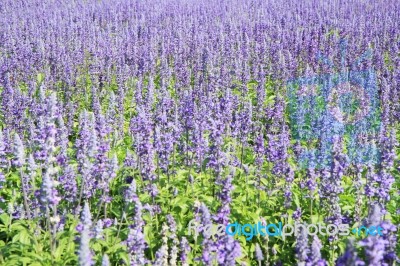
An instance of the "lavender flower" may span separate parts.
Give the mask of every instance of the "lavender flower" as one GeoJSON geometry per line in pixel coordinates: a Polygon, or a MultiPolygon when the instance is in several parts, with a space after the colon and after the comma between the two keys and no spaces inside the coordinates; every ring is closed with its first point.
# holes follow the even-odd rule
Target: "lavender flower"
{"type": "Polygon", "coordinates": [[[127,241],[127,245],[130,256],[130,261],[132,265],[143,265],[148,261],[145,257],[145,249],[147,248],[147,244],[144,238],[144,222],[142,218],[142,211],[143,207],[136,193],[136,183],[133,179],[130,187],[127,192],[126,197],[128,203],[135,203],[135,212],[134,223],[130,227],[127,241]]]}
{"type": "Polygon", "coordinates": [[[77,193],[77,189],[76,174],[74,169],[71,165],[67,165],[63,173],[59,178],[60,185],[63,189],[63,197],[66,201],[70,202],[74,202],[76,199],[77,193]]]}
{"type": "MultiPolygon", "coordinates": [[[[385,232],[384,236],[360,238],[360,248],[367,265],[392,265],[398,263],[396,227],[388,220],[397,221],[396,178],[400,169],[397,155],[400,113],[399,1],[340,1],[340,5],[328,5],[323,1],[223,1],[217,5],[210,1],[153,1],[150,6],[146,1],[76,1],[2,0],[0,7],[0,204],[3,209],[9,206],[8,214],[1,217],[4,223],[19,224],[15,219],[33,218],[37,224],[36,239],[41,240],[44,225],[49,228],[52,258],[60,249],[72,214],[79,215],[82,201],[95,206],[97,219],[93,226],[78,225],[81,243],[78,263],[86,265],[109,263],[104,249],[94,258],[89,249],[91,238],[101,238],[104,227],[124,240],[130,265],[167,265],[183,264],[226,265],[243,264],[252,258],[260,263],[282,265],[293,263],[295,254],[299,265],[325,265],[322,255],[335,256],[344,239],[333,237],[313,240],[310,247],[308,237],[296,236],[296,250],[278,258],[275,240],[256,248],[258,253],[239,256],[244,250],[234,238],[208,235],[204,227],[214,223],[227,224],[230,219],[240,218],[243,192],[257,202],[245,210],[259,212],[261,207],[269,206],[265,214],[287,218],[292,211],[294,220],[309,218],[317,213],[328,223],[339,224],[360,221],[367,205],[372,210],[367,223],[381,226],[385,232]],[[178,237],[184,220],[171,217],[179,213],[169,205],[182,202],[187,196],[207,201],[211,208],[196,201],[193,214],[187,212],[187,204],[182,204],[182,213],[201,222],[200,235],[195,237],[194,250],[190,251],[188,240],[178,237]],[[166,220],[167,229],[147,236],[148,228],[166,220]],[[234,167],[246,176],[246,184],[235,190],[238,180],[234,167]],[[347,157],[357,165],[355,180],[347,157]],[[360,56],[360,51],[372,47],[370,55],[360,56]],[[293,79],[297,83],[292,93],[288,88],[293,79]],[[129,150],[123,163],[118,161],[125,150],[129,150]],[[346,206],[355,200],[355,213],[346,206]],[[268,204],[277,197],[283,199],[275,204],[268,204]],[[292,96],[300,101],[292,105],[292,96]],[[372,214],[376,204],[380,212],[372,214]],[[352,98],[360,103],[353,107],[352,98]],[[299,202],[297,198],[299,192],[303,194],[299,202]],[[327,240],[335,242],[322,246],[327,240]],[[152,243],[145,243],[150,236],[152,243]]],[[[337,265],[361,265],[352,246],[337,265]]],[[[5,250],[9,250],[18,238],[3,238],[5,250]]],[[[114,255],[115,264],[122,264],[114,255]]]]}
{"type": "Polygon", "coordinates": [[[327,207],[329,208],[330,216],[328,220],[336,225],[341,224],[342,218],[341,209],[339,205],[339,194],[344,190],[341,186],[341,181],[345,170],[347,166],[347,157],[342,153],[343,147],[343,142],[339,137],[335,137],[333,141],[334,142],[333,155],[333,162],[330,171],[323,169],[321,175],[321,193],[325,199],[324,201],[327,207]]]}
{"type": "Polygon", "coordinates": [[[3,132],[0,128],[0,168],[4,169],[8,167],[8,163],[9,164],[7,159],[6,156],[7,153],[5,140],[3,134],[3,132]]]}
{"type": "Polygon", "coordinates": [[[110,263],[109,258],[107,254],[104,254],[102,260],[101,266],[110,266],[110,263]]]}
{"type": "Polygon", "coordinates": [[[99,239],[103,238],[103,230],[104,224],[102,220],[98,220],[95,227],[94,228],[94,232],[95,236],[93,236],[97,239],[99,239]]]}
{"type": "Polygon", "coordinates": [[[255,165],[259,168],[262,164],[264,160],[264,155],[265,151],[264,144],[264,138],[262,133],[260,133],[257,137],[255,143],[254,151],[256,156],[255,165]]]}
{"type": "Polygon", "coordinates": [[[175,265],[177,263],[177,259],[179,250],[178,251],[179,242],[176,234],[177,228],[177,227],[176,223],[174,219],[171,215],[167,215],[167,220],[170,232],[170,236],[169,237],[172,241],[172,245],[170,253],[170,258],[169,262],[171,265],[175,265]]]}
{"type": "Polygon", "coordinates": [[[357,266],[362,266],[366,264],[358,257],[357,252],[357,251],[354,246],[354,239],[350,238],[347,244],[347,246],[345,252],[336,262],[336,265],[339,266],[348,266],[352,265],[357,266]]]}
{"type": "Polygon", "coordinates": [[[167,224],[164,223],[163,225],[161,235],[162,233],[162,245],[158,251],[157,251],[155,256],[156,258],[153,264],[154,265],[158,266],[169,265],[168,262],[168,241],[167,232],[169,228],[167,224]]]}
{"type": "Polygon", "coordinates": [[[230,195],[233,189],[232,180],[233,180],[234,172],[232,171],[226,178],[222,180],[218,180],[217,184],[221,184],[221,189],[219,193],[218,192],[218,197],[220,200],[221,205],[217,212],[215,219],[218,224],[227,224],[229,221],[230,210],[230,206],[229,206],[232,200],[230,195]]]}
{"type": "Polygon", "coordinates": [[[13,155],[14,155],[13,164],[16,167],[21,167],[24,165],[25,161],[25,151],[23,143],[18,134],[15,134],[14,136],[13,155]]]}
{"type": "Polygon", "coordinates": [[[239,242],[235,240],[232,236],[225,235],[225,236],[216,243],[217,255],[217,261],[219,265],[236,265],[236,259],[241,256],[241,248],[239,242]]]}
{"type": "Polygon", "coordinates": [[[305,265],[312,266],[324,266],[328,265],[326,261],[323,258],[322,260],[321,253],[322,244],[321,242],[317,236],[314,236],[312,244],[311,243],[310,253],[307,264],[305,265]]]}
{"type": "Polygon", "coordinates": [[[57,160],[59,164],[65,166],[67,162],[68,158],[67,152],[69,139],[68,138],[68,131],[64,123],[63,117],[59,115],[57,119],[58,125],[57,139],[57,143],[59,143],[60,150],[58,155],[57,156],[57,160]]]}
{"type": "Polygon", "coordinates": [[[306,265],[306,263],[308,259],[308,255],[310,251],[309,252],[308,237],[306,231],[302,226],[299,233],[297,233],[296,238],[296,246],[295,250],[296,258],[298,262],[298,265],[306,265]]]}
{"type": "Polygon", "coordinates": [[[49,206],[49,207],[57,205],[61,199],[58,195],[58,193],[56,189],[56,184],[57,184],[52,178],[51,172],[50,174],[47,170],[44,174],[42,183],[41,192],[41,200],[42,206],[49,206]]]}
{"type": "Polygon", "coordinates": [[[301,208],[297,208],[296,211],[294,211],[292,216],[294,220],[298,220],[296,221],[300,220],[301,216],[302,216],[302,212],[301,208]]]}
{"type": "Polygon", "coordinates": [[[182,237],[180,244],[180,260],[182,264],[182,266],[187,266],[189,265],[187,259],[188,255],[190,251],[191,250],[188,242],[186,238],[184,237],[182,237]]]}
{"type": "Polygon", "coordinates": [[[383,237],[370,235],[366,238],[359,242],[360,246],[364,247],[366,258],[366,262],[370,265],[389,265],[389,263],[393,263],[397,258],[394,253],[392,241],[396,241],[396,236],[392,233],[396,231],[396,229],[390,222],[381,222],[382,216],[382,209],[379,204],[375,204],[371,206],[369,216],[367,221],[369,226],[381,226],[383,229],[383,237]]]}
{"type": "Polygon", "coordinates": [[[256,243],[255,250],[255,257],[256,259],[259,263],[260,264],[263,259],[264,261],[264,257],[261,249],[258,243],[256,243]]]}
{"type": "Polygon", "coordinates": [[[93,265],[92,256],[92,254],[90,248],[90,232],[92,224],[91,215],[88,203],[86,201],[81,216],[81,221],[83,228],[80,239],[80,245],[78,253],[79,261],[79,265],[84,266],[88,266],[93,265]]]}
{"type": "Polygon", "coordinates": [[[203,237],[202,247],[203,246],[202,254],[201,258],[199,258],[203,264],[208,265],[212,265],[213,261],[215,261],[215,253],[216,249],[215,244],[207,233],[204,229],[205,227],[210,226],[212,225],[211,215],[207,207],[204,203],[196,202],[195,204],[196,214],[196,218],[197,222],[201,225],[200,230],[199,230],[203,237]]]}

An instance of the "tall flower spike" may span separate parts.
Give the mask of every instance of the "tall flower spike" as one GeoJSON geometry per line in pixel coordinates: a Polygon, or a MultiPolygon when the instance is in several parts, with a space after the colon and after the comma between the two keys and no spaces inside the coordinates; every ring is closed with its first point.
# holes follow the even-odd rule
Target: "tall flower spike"
{"type": "Polygon", "coordinates": [[[262,132],[257,135],[254,148],[255,156],[256,154],[255,164],[257,167],[257,169],[261,167],[264,161],[264,152],[265,154],[264,140],[263,133],[262,132]]]}
{"type": "Polygon", "coordinates": [[[175,265],[177,264],[177,260],[179,249],[178,251],[179,243],[176,233],[177,229],[177,227],[176,223],[172,215],[167,215],[167,221],[169,226],[170,234],[169,238],[172,240],[172,245],[170,255],[170,262],[169,260],[170,265],[175,265]]]}
{"type": "Polygon", "coordinates": [[[366,264],[358,257],[356,248],[354,246],[354,239],[352,238],[350,238],[347,244],[347,246],[345,252],[336,262],[336,266],[362,266],[366,264]]]}
{"type": "Polygon", "coordinates": [[[325,203],[329,210],[329,216],[328,220],[332,223],[338,225],[342,223],[342,218],[341,209],[339,203],[339,195],[343,190],[341,183],[342,178],[345,170],[347,166],[347,158],[345,154],[343,154],[343,140],[336,135],[333,139],[333,160],[330,171],[326,169],[322,169],[321,179],[321,194],[325,199],[325,203]]]}
{"type": "Polygon", "coordinates": [[[202,245],[203,246],[202,255],[200,259],[203,264],[206,265],[212,265],[215,260],[215,250],[216,252],[215,244],[211,238],[211,236],[204,230],[207,226],[211,226],[212,224],[211,216],[209,211],[207,207],[204,203],[197,202],[195,203],[196,213],[196,219],[200,224],[200,232],[203,236],[203,240],[202,245]]]}
{"type": "Polygon", "coordinates": [[[56,185],[52,177],[52,174],[47,171],[46,171],[43,176],[42,186],[41,191],[41,201],[43,205],[43,207],[47,206],[51,209],[53,205],[57,205],[61,199],[58,195],[56,188],[55,189],[56,185]]]}
{"type": "Polygon", "coordinates": [[[236,265],[236,259],[241,256],[241,247],[238,241],[236,241],[233,237],[228,235],[224,235],[221,240],[220,238],[215,245],[217,250],[217,261],[219,265],[228,265],[226,266],[232,265],[232,266],[236,265]]]}
{"type": "Polygon", "coordinates": [[[26,176],[23,172],[22,167],[25,163],[26,158],[25,157],[25,152],[23,144],[17,132],[14,136],[14,140],[13,151],[14,158],[13,163],[15,167],[20,168],[20,175],[23,198],[25,211],[27,215],[28,219],[30,219],[31,218],[29,202],[29,197],[28,193],[29,183],[26,176]]]}
{"type": "MultiPolygon", "coordinates": [[[[360,246],[364,247],[366,258],[367,264],[373,266],[384,265],[384,257],[386,246],[389,244],[386,238],[378,236],[379,237],[370,235],[368,237],[359,242],[360,246]]],[[[378,203],[370,206],[370,211],[369,216],[367,220],[369,226],[380,226],[382,217],[382,210],[378,203]]]]}
{"type": "Polygon", "coordinates": [[[233,189],[232,181],[233,181],[234,172],[233,170],[230,174],[229,173],[225,179],[221,178],[219,184],[221,185],[221,189],[218,193],[218,197],[220,201],[221,205],[218,210],[215,218],[214,218],[217,222],[219,224],[227,224],[229,221],[229,216],[231,211],[230,208],[230,204],[232,200],[231,195],[231,193],[233,189]]]}
{"type": "Polygon", "coordinates": [[[305,229],[301,227],[301,228],[300,232],[297,233],[296,238],[296,245],[295,252],[297,261],[299,266],[305,266],[305,264],[308,258],[309,250],[308,237],[305,229]]]}
{"type": "Polygon", "coordinates": [[[93,113],[90,113],[89,116],[89,125],[90,137],[88,141],[88,155],[90,158],[94,158],[98,151],[98,142],[97,137],[96,126],[95,117],[93,113]]]}
{"type": "Polygon", "coordinates": [[[67,163],[68,158],[67,153],[69,139],[68,138],[68,131],[66,127],[65,126],[64,121],[61,115],[59,115],[57,119],[58,124],[57,141],[59,144],[60,150],[58,155],[57,156],[57,160],[60,165],[65,166],[67,163]]]}
{"type": "Polygon", "coordinates": [[[307,263],[308,266],[326,266],[327,264],[327,263],[321,256],[321,252],[322,244],[320,240],[317,236],[314,236],[313,241],[311,245],[310,254],[309,259],[307,263]]]}
{"type": "Polygon", "coordinates": [[[21,139],[17,133],[14,135],[14,139],[13,152],[14,158],[13,163],[15,167],[22,167],[25,162],[25,151],[24,146],[21,139]]]}
{"type": "Polygon", "coordinates": [[[148,112],[144,108],[139,108],[137,117],[133,118],[131,122],[131,131],[134,135],[134,139],[135,141],[134,145],[139,158],[140,169],[140,173],[145,181],[153,181],[157,178],[154,173],[155,169],[154,160],[154,151],[152,143],[153,135],[152,129],[153,125],[152,121],[149,116],[148,112]]]}
{"type": "Polygon", "coordinates": [[[145,257],[145,249],[147,248],[147,244],[145,240],[144,231],[144,222],[142,218],[142,211],[143,207],[137,194],[136,189],[136,183],[134,179],[133,179],[126,193],[126,203],[134,203],[135,209],[134,223],[130,227],[127,241],[127,245],[130,257],[130,265],[144,265],[147,263],[147,259],[145,257]]]}
{"type": "Polygon", "coordinates": [[[88,145],[90,137],[90,133],[88,114],[86,110],[83,110],[79,117],[79,130],[77,138],[75,142],[76,150],[77,150],[76,155],[79,163],[80,163],[80,167],[84,167],[82,166],[85,157],[88,155],[88,145]]]}
{"type": "MultiPolygon", "coordinates": [[[[2,189],[5,182],[6,181],[4,173],[8,165],[8,162],[6,156],[6,149],[2,131],[0,128],[0,189],[2,189]]],[[[4,201],[4,200],[0,195],[0,202],[4,201]]],[[[0,208],[0,212],[2,211],[0,208]]]]}
{"type": "Polygon", "coordinates": [[[90,248],[90,242],[91,238],[90,235],[90,231],[92,223],[90,210],[87,202],[86,201],[81,215],[81,221],[83,228],[80,239],[80,245],[78,253],[79,257],[79,265],[82,266],[89,266],[93,265],[92,254],[90,248]]]}
{"type": "Polygon", "coordinates": [[[89,231],[84,229],[81,234],[80,242],[79,255],[79,265],[82,266],[88,266],[93,265],[92,257],[90,247],[90,233],[89,231]]]}
{"type": "Polygon", "coordinates": [[[182,266],[187,266],[189,265],[187,259],[189,253],[191,249],[190,250],[190,246],[186,238],[184,237],[182,237],[180,244],[180,260],[182,264],[182,266]]]}
{"type": "Polygon", "coordinates": [[[6,153],[7,153],[5,140],[3,134],[3,132],[0,128],[0,170],[1,168],[3,169],[7,168],[9,163],[6,157],[6,153]]]}
{"type": "Polygon", "coordinates": [[[167,233],[169,228],[167,224],[165,222],[163,225],[161,235],[162,233],[162,245],[158,251],[157,251],[155,256],[156,258],[153,265],[158,266],[160,266],[169,265],[168,260],[168,238],[167,233]]]}
{"type": "Polygon", "coordinates": [[[97,222],[95,227],[94,228],[94,237],[97,239],[102,239],[103,237],[103,230],[104,224],[102,220],[100,218],[97,222]]]}
{"type": "Polygon", "coordinates": [[[84,228],[90,229],[92,225],[92,218],[89,206],[87,202],[86,201],[81,215],[81,222],[84,228]]]}
{"type": "Polygon", "coordinates": [[[110,263],[109,258],[107,254],[104,254],[102,260],[101,266],[110,266],[110,263]]]}
{"type": "Polygon", "coordinates": [[[264,260],[264,257],[261,249],[259,244],[257,243],[256,242],[255,251],[255,257],[259,264],[260,265],[262,260],[264,260]]]}
{"type": "Polygon", "coordinates": [[[62,174],[59,178],[60,185],[63,189],[63,198],[67,201],[73,203],[76,199],[77,193],[77,189],[76,174],[75,170],[72,166],[72,165],[68,164],[63,170],[62,174]]]}
{"type": "Polygon", "coordinates": [[[34,157],[31,153],[28,158],[27,167],[26,185],[25,189],[28,195],[32,190],[31,183],[31,182],[35,182],[35,179],[37,166],[35,162],[34,157]]]}

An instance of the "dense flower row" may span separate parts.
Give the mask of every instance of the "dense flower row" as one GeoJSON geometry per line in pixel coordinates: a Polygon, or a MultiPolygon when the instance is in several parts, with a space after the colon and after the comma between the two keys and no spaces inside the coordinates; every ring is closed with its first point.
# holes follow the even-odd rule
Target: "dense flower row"
{"type": "MultiPolygon", "coordinates": [[[[398,154],[400,103],[400,5],[395,1],[356,2],[308,0],[290,3],[285,1],[237,0],[221,2],[168,0],[158,1],[22,1],[4,0],[0,5],[0,264],[11,265],[22,263],[48,265],[63,263],[85,265],[237,265],[350,265],[394,265],[399,262],[395,223],[400,223],[399,169],[398,154]],[[367,75],[367,83],[376,78],[378,92],[369,102],[380,103],[377,121],[368,121],[352,131],[367,133],[360,138],[376,147],[378,161],[348,160],[365,156],[354,150],[352,135],[346,135],[343,124],[327,119],[326,108],[319,109],[321,98],[301,99],[296,106],[288,107],[287,81],[303,76],[333,75],[349,69],[362,71],[373,69],[377,76],[367,75]],[[311,239],[303,232],[289,240],[255,237],[251,242],[229,236],[212,237],[202,232],[197,236],[188,236],[186,226],[193,217],[204,226],[214,223],[227,224],[231,221],[292,221],[379,225],[384,229],[384,236],[346,239],[333,236],[315,236],[311,239]],[[306,169],[299,162],[300,155],[317,147],[321,148],[321,154],[308,153],[306,169]],[[358,60],[366,49],[372,50],[371,57],[358,60]],[[341,48],[344,39],[347,45],[345,57],[341,48]],[[312,129],[301,130],[304,122],[312,129]],[[369,134],[368,127],[378,128],[369,134]],[[298,115],[293,119],[292,107],[298,115]],[[328,167],[319,167],[328,161],[328,167]]],[[[352,112],[351,97],[337,100],[333,116],[337,118],[342,110],[352,112]]],[[[323,83],[320,90],[324,94],[331,85],[323,83]]],[[[359,108],[368,108],[368,101],[359,102],[359,108]]],[[[340,85],[337,94],[349,94],[340,85]]],[[[299,87],[299,97],[305,93],[299,87]]]]}

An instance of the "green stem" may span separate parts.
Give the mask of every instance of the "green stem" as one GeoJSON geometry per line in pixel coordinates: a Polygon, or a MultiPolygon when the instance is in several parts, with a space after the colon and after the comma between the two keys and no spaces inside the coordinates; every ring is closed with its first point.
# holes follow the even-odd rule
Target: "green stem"
{"type": "Polygon", "coordinates": [[[28,203],[28,197],[26,189],[24,182],[24,174],[22,168],[23,167],[20,167],[20,171],[21,185],[23,194],[23,198],[25,211],[29,220],[31,219],[31,215],[28,203]]]}
{"type": "Polygon", "coordinates": [[[50,244],[51,258],[52,264],[54,264],[54,251],[53,238],[53,234],[51,226],[51,222],[50,215],[49,207],[47,205],[46,207],[46,215],[47,225],[47,229],[49,233],[49,240],[50,244]]]}

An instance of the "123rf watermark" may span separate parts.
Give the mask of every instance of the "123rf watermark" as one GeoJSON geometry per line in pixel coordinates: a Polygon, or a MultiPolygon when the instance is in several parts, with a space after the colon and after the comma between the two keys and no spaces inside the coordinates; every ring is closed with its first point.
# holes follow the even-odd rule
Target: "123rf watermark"
{"type": "Polygon", "coordinates": [[[348,224],[339,224],[341,225],[329,224],[326,225],[322,223],[313,224],[295,223],[294,225],[288,224],[284,224],[281,222],[274,224],[264,224],[261,222],[254,224],[241,224],[237,222],[226,225],[218,224],[210,224],[203,226],[195,220],[191,220],[188,225],[189,236],[193,233],[196,239],[200,233],[207,237],[228,235],[233,236],[245,236],[249,242],[253,237],[258,235],[263,236],[281,237],[284,241],[286,237],[294,235],[296,236],[304,231],[308,235],[313,236],[318,234],[324,236],[326,235],[331,236],[347,236],[351,234],[359,236],[383,236],[383,228],[380,226],[362,226],[351,229],[348,224]]]}

